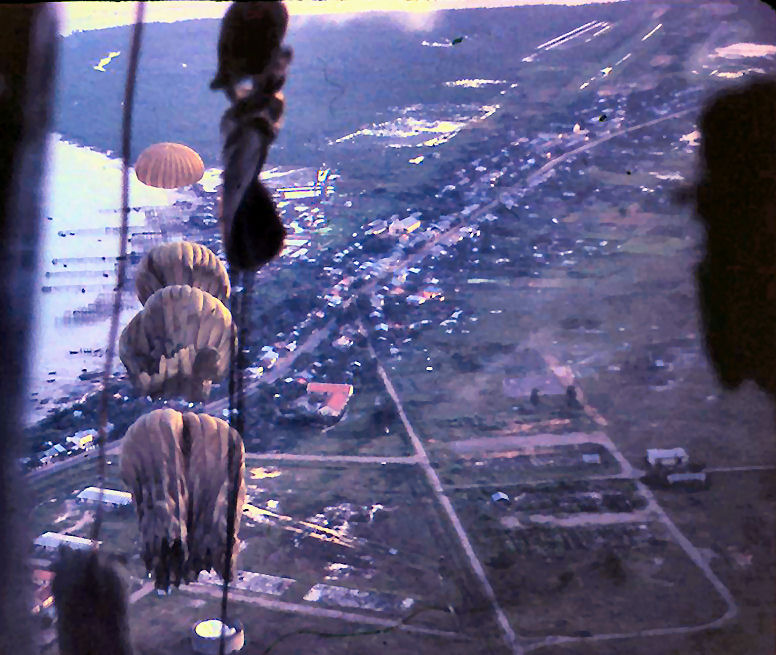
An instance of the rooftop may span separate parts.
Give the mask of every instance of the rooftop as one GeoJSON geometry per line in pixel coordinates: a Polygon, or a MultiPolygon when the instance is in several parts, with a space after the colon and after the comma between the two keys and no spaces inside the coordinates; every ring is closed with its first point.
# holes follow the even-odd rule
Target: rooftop
{"type": "Polygon", "coordinates": [[[328,413],[337,416],[344,410],[349,400],[353,393],[353,386],[349,384],[338,384],[330,383],[310,382],[307,386],[308,393],[321,393],[329,395],[324,409],[328,413]]]}
{"type": "Polygon", "coordinates": [[[99,502],[101,499],[104,503],[120,505],[128,505],[132,503],[132,497],[131,493],[117,490],[107,489],[102,489],[102,498],[100,488],[92,486],[86,488],[77,495],[78,499],[99,502]]]}
{"type": "MultiPolygon", "coordinates": [[[[92,547],[92,542],[90,539],[64,534],[52,532],[46,532],[35,539],[34,544],[47,549],[55,549],[62,545],[78,550],[85,550],[92,547]]],[[[97,541],[98,545],[102,543],[97,541]]]]}

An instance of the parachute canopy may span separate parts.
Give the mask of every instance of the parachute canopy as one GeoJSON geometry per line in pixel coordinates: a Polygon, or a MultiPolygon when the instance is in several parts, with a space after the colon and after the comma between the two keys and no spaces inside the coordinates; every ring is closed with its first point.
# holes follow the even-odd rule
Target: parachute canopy
{"type": "Polygon", "coordinates": [[[181,396],[190,401],[204,400],[208,397],[212,382],[223,378],[228,369],[232,343],[235,337],[230,312],[221,301],[205,291],[185,285],[173,285],[158,290],[148,298],[143,309],[131,320],[122,333],[119,342],[119,355],[138,391],[144,395],[159,396],[181,396]]]}
{"type": "Polygon", "coordinates": [[[216,255],[209,248],[196,243],[181,241],[161,245],[154,248],[143,258],[137,270],[135,282],[139,301],[144,304],[153,293],[162,288],[172,285],[188,285],[207,292],[225,304],[230,294],[230,283],[225,267],[216,255]]]}
{"type": "Polygon", "coordinates": [[[174,189],[193,184],[201,179],[204,173],[204,164],[199,155],[192,149],[182,144],[164,142],[152,145],[145,149],[139,156],[135,165],[135,172],[139,180],[146,185],[159,188],[174,189]]]}
{"type": "Polygon", "coordinates": [[[131,491],[136,506],[146,569],[155,576],[155,586],[160,589],[196,580],[200,572],[214,569],[225,578],[227,509],[231,498],[236,501],[232,551],[229,572],[231,578],[236,566],[236,557],[239,550],[238,532],[245,496],[244,467],[244,447],[239,433],[222,420],[205,414],[183,413],[170,409],[158,409],[142,416],[128,429],[123,442],[120,466],[122,479],[131,491]]]}

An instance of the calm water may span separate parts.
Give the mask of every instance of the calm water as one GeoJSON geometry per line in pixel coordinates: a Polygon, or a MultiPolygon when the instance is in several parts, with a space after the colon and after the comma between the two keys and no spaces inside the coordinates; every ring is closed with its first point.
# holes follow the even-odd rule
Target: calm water
{"type": "MultiPolygon", "coordinates": [[[[92,385],[77,379],[81,373],[101,370],[109,325],[107,308],[112,301],[118,240],[121,173],[121,160],[64,141],[57,135],[52,135],[49,148],[49,166],[45,178],[42,230],[36,301],[36,315],[30,366],[28,422],[41,417],[53,406],[56,399],[75,391],[87,391],[92,385]]],[[[129,251],[141,252],[154,239],[154,235],[131,236],[136,232],[158,232],[157,228],[147,219],[145,209],[150,207],[167,207],[177,200],[187,197],[184,193],[146,187],[131,174],[130,206],[144,209],[130,212],[130,236],[129,251]]],[[[123,326],[139,307],[129,284],[121,320],[123,326]]],[[[116,369],[122,367],[117,358],[116,369]]]]}

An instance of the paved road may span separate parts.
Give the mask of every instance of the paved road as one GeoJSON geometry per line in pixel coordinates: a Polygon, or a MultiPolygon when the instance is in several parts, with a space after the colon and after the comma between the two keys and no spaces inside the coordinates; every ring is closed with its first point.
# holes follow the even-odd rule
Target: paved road
{"type": "Polygon", "coordinates": [[[776,466],[772,465],[751,465],[747,466],[719,467],[711,467],[704,469],[706,473],[716,473],[739,472],[746,472],[767,471],[776,469],[776,466]]]}
{"type": "Polygon", "coordinates": [[[522,525],[549,525],[557,527],[575,527],[593,525],[608,525],[620,523],[631,523],[636,522],[645,523],[653,518],[648,510],[637,510],[630,512],[581,512],[566,516],[557,516],[553,514],[531,514],[522,525]]]}
{"type": "MultiPolygon", "coordinates": [[[[483,483],[477,483],[457,485],[450,485],[446,487],[449,490],[458,490],[507,487],[511,487],[517,484],[514,477],[512,479],[499,482],[498,481],[483,483]]],[[[628,480],[634,479],[635,476],[624,473],[620,473],[613,475],[592,475],[584,476],[584,481],[602,481],[623,479],[628,480]]],[[[558,481],[558,476],[546,478],[533,478],[526,484],[535,486],[558,481]]]]}
{"type": "Polygon", "coordinates": [[[447,516],[456,534],[472,570],[479,582],[486,597],[490,603],[509,650],[515,655],[522,655],[524,651],[504,611],[500,605],[484,569],[450,500],[444,491],[438,476],[431,464],[422,442],[415,431],[407,416],[402,403],[387,373],[379,361],[376,353],[369,343],[370,354],[377,362],[378,372],[389,394],[395,403],[402,422],[409,436],[419,462],[439,503],[447,516]]]}
{"type": "Polygon", "coordinates": [[[713,629],[720,627],[728,621],[728,617],[724,616],[710,622],[694,626],[682,626],[670,628],[662,628],[648,629],[627,633],[606,633],[596,634],[589,637],[575,637],[555,636],[545,638],[538,642],[526,645],[525,652],[529,652],[550,646],[580,642],[601,641],[666,636],[682,634],[690,634],[713,629]]]}
{"type": "MultiPolygon", "coordinates": [[[[400,620],[385,619],[376,616],[325,608],[279,600],[255,594],[248,594],[230,590],[229,595],[230,599],[257,605],[271,610],[337,620],[365,625],[371,625],[389,630],[395,629],[415,633],[458,640],[471,640],[468,636],[461,633],[440,630],[407,624],[400,620]]],[[[221,590],[202,583],[193,583],[180,588],[183,592],[206,594],[217,598],[221,598],[221,590]]]]}
{"type": "Polygon", "coordinates": [[[147,595],[153,591],[155,587],[155,581],[145,581],[143,585],[129,596],[129,604],[133,603],[139,600],[147,595]]]}
{"type": "Polygon", "coordinates": [[[643,129],[680,116],[693,112],[698,112],[699,108],[694,106],[639,124],[630,127],[617,130],[560,155],[544,165],[528,176],[527,181],[528,186],[530,186],[560,163],[607,141],[622,135],[643,129]]]}
{"type": "Polygon", "coordinates": [[[412,465],[420,463],[417,455],[407,456],[395,456],[391,457],[371,456],[325,455],[307,455],[301,454],[279,453],[274,454],[270,453],[256,454],[246,453],[246,462],[257,461],[284,461],[307,462],[336,463],[377,464],[397,464],[412,465]]]}
{"type": "MultiPolygon", "coordinates": [[[[98,458],[98,450],[93,450],[88,453],[80,455],[76,455],[49,465],[35,469],[27,473],[25,477],[29,481],[35,480],[53,473],[65,470],[77,465],[94,461],[98,458]]],[[[118,454],[120,450],[120,439],[108,443],[106,449],[106,457],[118,454]]]]}

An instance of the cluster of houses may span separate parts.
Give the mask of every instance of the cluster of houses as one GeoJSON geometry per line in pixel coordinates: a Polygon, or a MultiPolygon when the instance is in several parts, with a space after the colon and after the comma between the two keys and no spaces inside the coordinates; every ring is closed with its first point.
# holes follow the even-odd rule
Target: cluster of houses
{"type": "MultiPolygon", "coordinates": [[[[87,453],[96,448],[98,440],[98,428],[91,428],[78,431],[68,437],[60,443],[55,444],[48,442],[43,445],[43,449],[33,456],[20,458],[17,463],[22,470],[31,469],[50,464],[57,459],[87,453]]],[[[110,432],[113,426],[109,422],[105,431],[110,432]]]]}

